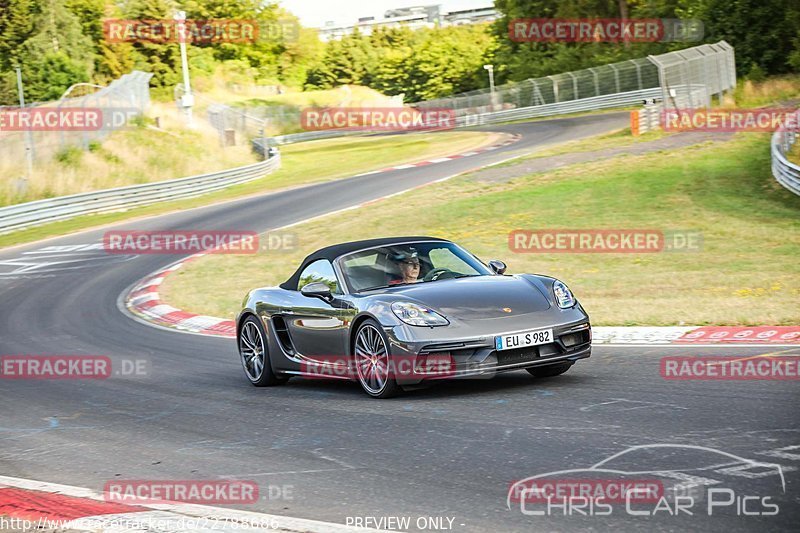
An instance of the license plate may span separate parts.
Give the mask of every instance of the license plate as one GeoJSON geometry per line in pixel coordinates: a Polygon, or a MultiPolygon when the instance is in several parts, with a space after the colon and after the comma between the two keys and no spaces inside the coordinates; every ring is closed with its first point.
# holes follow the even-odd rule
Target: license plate
{"type": "Polygon", "coordinates": [[[495,338],[496,351],[500,351],[544,344],[554,342],[553,329],[545,329],[543,330],[536,330],[515,334],[499,336],[495,338]]]}

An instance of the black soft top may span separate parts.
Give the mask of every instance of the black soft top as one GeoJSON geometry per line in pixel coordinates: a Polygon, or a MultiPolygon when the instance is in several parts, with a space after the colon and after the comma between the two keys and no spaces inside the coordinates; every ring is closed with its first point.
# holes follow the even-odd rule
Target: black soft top
{"type": "Polygon", "coordinates": [[[333,245],[320,249],[306,257],[294,274],[279,287],[288,290],[296,290],[300,280],[300,275],[305,268],[310,264],[321,259],[326,259],[332,262],[339,257],[359,250],[383,246],[388,246],[401,243],[408,243],[418,241],[426,241],[449,242],[445,239],[421,236],[412,236],[408,237],[396,237],[380,238],[350,242],[333,245]]]}

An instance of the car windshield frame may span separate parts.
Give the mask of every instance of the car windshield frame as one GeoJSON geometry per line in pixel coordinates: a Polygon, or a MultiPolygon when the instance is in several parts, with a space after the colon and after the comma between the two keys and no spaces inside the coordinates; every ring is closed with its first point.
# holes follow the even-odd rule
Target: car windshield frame
{"type": "Polygon", "coordinates": [[[441,280],[468,277],[491,276],[496,275],[487,265],[476,256],[454,242],[439,240],[422,240],[420,241],[408,241],[367,247],[362,249],[352,251],[337,257],[333,263],[334,268],[345,287],[348,294],[359,294],[376,290],[381,290],[398,287],[406,287],[440,280],[420,281],[414,284],[400,283],[393,285],[386,284],[355,289],[344,263],[351,256],[365,253],[374,250],[406,246],[423,245],[433,245],[429,248],[450,248],[452,253],[478,273],[474,274],[466,274],[460,275],[456,278],[448,277],[441,280]]]}

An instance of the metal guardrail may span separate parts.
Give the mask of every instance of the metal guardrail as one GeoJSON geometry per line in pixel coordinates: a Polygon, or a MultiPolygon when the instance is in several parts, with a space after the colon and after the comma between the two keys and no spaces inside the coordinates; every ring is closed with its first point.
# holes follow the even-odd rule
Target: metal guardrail
{"type": "MultiPolygon", "coordinates": [[[[800,165],[788,161],[786,155],[797,140],[799,135],[797,131],[779,130],[774,133],[771,139],[771,149],[772,171],[773,175],[778,182],[784,187],[795,194],[800,196],[800,165]]],[[[795,112],[799,121],[800,119],[800,108],[795,112]]]]}
{"type": "Polygon", "coordinates": [[[0,208],[0,234],[83,215],[125,210],[134,207],[169,200],[190,198],[256,179],[272,172],[280,167],[280,157],[276,156],[268,160],[249,165],[211,173],[146,184],[130,186],[40,200],[0,208]]]}
{"type": "Polygon", "coordinates": [[[370,132],[351,130],[334,130],[324,130],[304,132],[271,137],[270,139],[272,143],[279,145],[316,140],[332,138],[353,135],[362,135],[372,133],[370,132]]]}
{"type": "Polygon", "coordinates": [[[634,105],[640,105],[646,99],[659,97],[662,91],[659,87],[652,88],[586,98],[578,100],[513,109],[504,110],[478,115],[469,115],[457,118],[457,127],[465,127],[486,124],[492,124],[532,118],[551,116],[634,105]]]}
{"type": "MultiPolygon", "coordinates": [[[[589,111],[616,108],[642,104],[644,100],[661,97],[661,87],[654,87],[645,89],[586,98],[556,103],[509,109],[473,115],[463,115],[456,118],[456,128],[500,123],[533,118],[552,116],[589,111]]],[[[354,135],[362,135],[387,134],[387,131],[341,130],[326,130],[305,132],[278,136],[269,138],[269,145],[277,145],[354,135]]],[[[254,140],[254,145],[259,144],[254,140]]]]}

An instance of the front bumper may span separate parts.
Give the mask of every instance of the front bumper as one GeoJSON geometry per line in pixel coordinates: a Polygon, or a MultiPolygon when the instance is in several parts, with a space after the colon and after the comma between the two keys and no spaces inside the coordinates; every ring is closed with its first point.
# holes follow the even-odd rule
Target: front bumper
{"type": "Polygon", "coordinates": [[[413,371],[398,373],[395,379],[402,385],[415,385],[425,381],[466,378],[490,378],[498,373],[563,362],[571,362],[590,357],[591,353],[591,328],[589,322],[584,320],[579,323],[553,326],[555,342],[541,345],[498,352],[495,348],[494,335],[458,341],[431,342],[430,340],[409,342],[398,338],[396,328],[387,328],[386,332],[390,340],[392,356],[404,360],[413,361],[406,368],[413,367],[413,371]]]}

